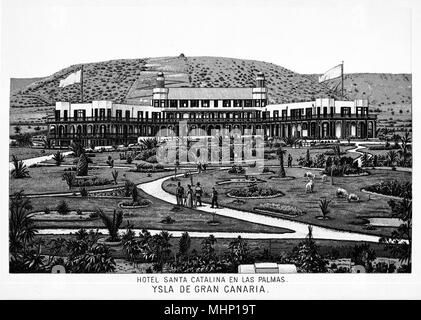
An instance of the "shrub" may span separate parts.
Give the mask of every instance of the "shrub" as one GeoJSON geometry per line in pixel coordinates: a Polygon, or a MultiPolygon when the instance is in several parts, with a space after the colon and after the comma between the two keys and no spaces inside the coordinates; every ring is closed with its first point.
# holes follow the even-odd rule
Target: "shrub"
{"type": "Polygon", "coordinates": [[[64,215],[68,214],[70,211],[68,204],[64,200],[62,201],[58,204],[56,209],[59,214],[64,215]]]}
{"type": "Polygon", "coordinates": [[[171,224],[175,223],[175,220],[169,216],[168,216],[162,220],[161,219],[161,223],[167,224],[171,224]]]}
{"type": "Polygon", "coordinates": [[[379,193],[385,195],[394,196],[404,198],[412,198],[412,182],[400,182],[396,180],[392,180],[390,181],[383,181],[379,183],[365,187],[364,189],[371,192],[379,193]]]}
{"type": "Polygon", "coordinates": [[[24,164],[22,160],[18,160],[18,158],[14,155],[12,156],[12,160],[14,167],[14,169],[12,169],[11,174],[13,178],[17,179],[30,177],[29,174],[29,172],[26,165],[24,164]]]}
{"type": "Polygon", "coordinates": [[[51,211],[47,206],[44,210],[44,214],[48,214],[47,215],[51,213],[51,211]]]}
{"type": "Polygon", "coordinates": [[[63,154],[58,151],[53,155],[53,158],[52,158],[56,163],[57,166],[60,166],[65,160],[65,158],[63,154]]]}
{"type": "Polygon", "coordinates": [[[79,189],[81,197],[88,197],[88,192],[85,187],[82,187],[79,189]]]}

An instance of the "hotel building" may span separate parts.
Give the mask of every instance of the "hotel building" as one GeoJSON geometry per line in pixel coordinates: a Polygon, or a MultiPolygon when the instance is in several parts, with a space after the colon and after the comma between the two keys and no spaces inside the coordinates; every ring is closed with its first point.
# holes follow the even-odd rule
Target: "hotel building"
{"type": "Polygon", "coordinates": [[[178,134],[180,122],[186,120],[188,129],[192,135],[211,135],[213,129],[239,129],[243,133],[247,130],[253,134],[260,128],[267,137],[292,137],[314,139],[345,139],[349,137],[361,139],[374,138],[376,131],[376,116],[369,113],[368,100],[340,101],[329,98],[318,98],[313,101],[278,104],[268,104],[267,93],[264,74],[259,73],[256,78],[255,88],[166,88],[164,73],[159,73],[153,91],[150,105],[117,104],[112,101],[94,101],[87,103],[56,102],[54,116],[48,118],[48,137],[55,146],[67,146],[74,142],[79,142],[86,146],[106,146],[136,143],[140,137],[154,136],[158,133],[165,136],[171,132],[178,134]]]}

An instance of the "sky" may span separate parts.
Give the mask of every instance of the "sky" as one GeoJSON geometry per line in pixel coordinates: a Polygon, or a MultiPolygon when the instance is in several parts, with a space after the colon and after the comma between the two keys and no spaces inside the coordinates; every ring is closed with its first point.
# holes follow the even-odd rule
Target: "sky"
{"type": "Polygon", "coordinates": [[[124,58],[137,58],[179,55],[183,53],[187,56],[218,56],[259,60],[274,63],[300,73],[322,73],[344,60],[345,73],[364,72],[411,73],[411,18],[410,1],[352,0],[315,0],[311,1],[271,0],[215,0],[211,1],[173,0],[90,0],[36,0],[3,0],[1,10],[1,68],[13,77],[27,77],[46,76],[74,64],[124,58]]]}

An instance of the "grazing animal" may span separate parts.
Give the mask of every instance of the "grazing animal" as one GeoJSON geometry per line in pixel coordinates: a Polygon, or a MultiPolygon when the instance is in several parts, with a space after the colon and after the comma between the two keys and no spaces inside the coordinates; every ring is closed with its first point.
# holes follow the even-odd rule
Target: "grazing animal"
{"type": "Polygon", "coordinates": [[[336,192],[336,196],[339,198],[348,197],[348,193],[345,189],[341,188],[338,188],[336,192]]]}
{"type": "Polygon", "coordinates": [[[305,189],[306,193],[313,193],[314,186],[314,182],[315,181],[311,180],[306,184],[305,189]]]}
{"type": "Polygon", "coordinates": [[[349,194],[348,198],[348,202],[355,201],[359,201],[360,199],[356,194],[352,193],[350,194],[349,194]]]}
{"type": "Polygon", "coordinates": [[[315,179],[315,175],[312,173],[308,171],[304,174],[304,177],[308,179],[309,180],[313,180],[315,179]]]}
{"type": "Polygon", "coordinates": [[[327,176],[328,175],[324,174],[322,176],[322,182],[326,182],[327,180],[327,176]]]}

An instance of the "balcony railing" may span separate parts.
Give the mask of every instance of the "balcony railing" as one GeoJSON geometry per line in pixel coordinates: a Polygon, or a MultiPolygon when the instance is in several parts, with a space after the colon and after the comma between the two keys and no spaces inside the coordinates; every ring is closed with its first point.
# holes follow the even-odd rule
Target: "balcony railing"
{"type": "Polygon", "coordinates": [[[306,115],[300,117],[294,116],[296,117],[286,116],[274,117],[232,118],[155,118],[127,118],[109,117],[105,118],[95,117],[83,117],[73,118],[75,117],[59,118],[51,117],[47,118],[47,122],[51,124],[70,123],[89,123],[118,124],[174,124],[183,121],[187,121],[191,123],[220,123],[224,122],[229,123],[244,123],[251,122],[262,123],[279,122],[300,121],[323,120],[376,120],[378,116],[373,114],[365,115],[359,115],[353,114],[349,115],[333,114],[321,115],[320,116],[314,115],[310,116],[306,115]]]}

